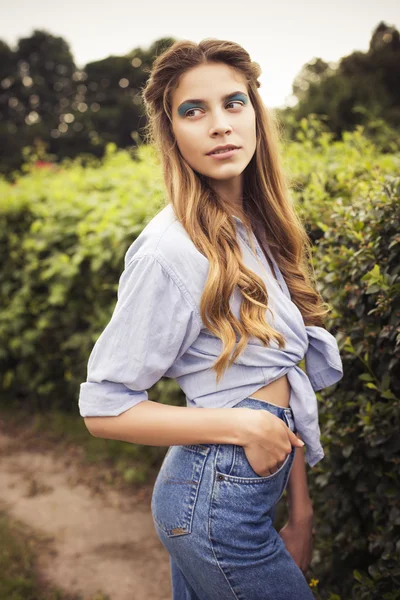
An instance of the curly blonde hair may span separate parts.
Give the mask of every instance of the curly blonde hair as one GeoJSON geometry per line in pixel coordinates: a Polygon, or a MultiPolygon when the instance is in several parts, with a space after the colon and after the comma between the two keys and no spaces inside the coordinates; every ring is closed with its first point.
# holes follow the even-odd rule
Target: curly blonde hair
{"type": "Polygon", "coordinates": [[[150,75],[141,93],[147,114],[146,141],[154,146],[160,159],[168,200],[182,225],[199,251],[209,260],[209,273],[200,304],[200,313],[205,326],[223,341],[223,350],[213,366],[219,380],[226,368],[234,362],[247,345],[250,336],[257,336],[266,347],[274,337],[280,348],[285,347],[285,337],[265,320],[268,304],[268,293],[263,280],[243,263],[233,218],[223,201],[211,187],[204,176],[194,171],[181,155],[172,128],[171,97],[182,75],[191,68],[209,63],[223,63],[235,69],[244,76],[250,99],[256,113],[256,150],[244,173],[243,206],[251,227],[245,222],[251,240],[251,229],[260,231],[267,242],[290,291],[291,299],[301,312],[305,325],[323,326],[323,320],[330,310],[317,291],[311,261],[312,245],[290,198],[288,178],[284,173],[281,160],[279,124],[266,108],[258,92],[261,68],[240,45],[230,41],[207,38],[197,44],[187,40],[177,41],[155,58],[150,75]],[[239,321],[230,309],[230,298],[237,285],[242,296],[239,321]]]}

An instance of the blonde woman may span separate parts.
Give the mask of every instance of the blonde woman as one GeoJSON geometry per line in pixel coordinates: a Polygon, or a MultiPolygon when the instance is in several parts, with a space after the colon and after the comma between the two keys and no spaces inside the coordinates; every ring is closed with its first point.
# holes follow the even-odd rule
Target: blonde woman
{"type": "Polygon", "coordinates": [[[93,436],[142,444],[169,446],[154,487],[151,508],[157,534],[170,556],[173,600],[304,600],[314,598],[305,576],[311,558],[313,510],[307,486],[305,460],[311,468],[323,458],[315,391],[336,383],[344,374],[336,340],[322,325],[329,308],[317,293],[310,264],[311,244],[291,201],[280,158],[278,128],[258,94],[260,68],[240,45],[229,41],[206,39],[199,43],[178,41],[156,58],[142,97],[148,114],[149,140],[159,152],[168,201],[128,249],[118,289],[118,298],[111,320],[98,339],[89,358],[87,381],[81,384],[79,408],[93,436]],[[147,390],[163,376],[176,379],[186,396],[186,408],[149,401],[147,390]],[[289,504],[289,522],[278,532],[273,526],[276,505],[287,487],[289,504]],[[298,366],[304,357],[305,371],[298,366]]]}

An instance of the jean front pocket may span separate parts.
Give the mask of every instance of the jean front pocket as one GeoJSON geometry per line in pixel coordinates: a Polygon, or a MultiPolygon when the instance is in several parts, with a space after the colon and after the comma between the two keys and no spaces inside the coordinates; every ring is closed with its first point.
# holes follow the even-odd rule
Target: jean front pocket
{"type": "Polygon", "coordinates": [[[277,470],[270,474],[265,476],[261,476],[254,471],[246,455],[244,448],[241,446],[235,446],[235,459],[231,470],[228,476],[231,477],[242,478],[248,480],[254,480],[262,482],[265,482],[279,478],[281,474],[285,471],[289,464],[292,456],[295,450],[293,446],[291,451],[286,456],[282,464],[277,469],[277,470]]]}
{"type": "Polygon", "coordinates": [[[189,445],[173,446],[167,452],[154,486],[151,502],[151,509],[154,522],[168,537],[191,534],[194,513],[199,487],[203,474],[205,463],[210,450],[209,446],[198,444],[189,445]]]}
{"type": "MultiPolygon", "coordinates": [[[[247,457],[243,446],[237,445],[220,445],[217,454],[216,470],[220,480],[230,481],[236,483],[253,483],[258,484],[274,482],[286,484],[287,479],[294,458],[295,450],[295,446],[292,446],[291,452],[287,454],[283,462],[277,470],[269,475],[263,476],[258,475],[253,469],[247,457]]],[[[289,427],[289,420],[284,412],[282,418],[289,427]]]]}

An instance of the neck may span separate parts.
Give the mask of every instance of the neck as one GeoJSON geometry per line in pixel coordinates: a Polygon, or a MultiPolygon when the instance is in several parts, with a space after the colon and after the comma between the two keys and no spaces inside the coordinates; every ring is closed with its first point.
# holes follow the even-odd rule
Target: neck
{"type": "Polygon", "coordinates": [[[235,177],[228,180],[210,180],[209,183],[226,207],[227,211],[231,214],[233,214],[239,218],[244,222],[248,221],[243,208],[243,180],[241,176],[235,177]]]}

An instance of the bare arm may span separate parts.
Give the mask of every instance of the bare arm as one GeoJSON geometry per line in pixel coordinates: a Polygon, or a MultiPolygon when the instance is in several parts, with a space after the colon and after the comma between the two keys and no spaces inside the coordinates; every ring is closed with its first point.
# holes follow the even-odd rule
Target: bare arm
{"type": "Polygon", "coordinates": [[[313,511],[312,502],[309,494],[306,469],[305,464],[305,452],[300,448],[296,448],[295,456],[288,482],[287,489],[288,498],[289,516],[290,521],[294,523],[306,521],[311,523],[313,519],[313,511]]]}
{"type": "Polygon", "coordinates": [[[300,445],[304,444],[280,419],[266,411],[259,411],[248,408],[193,408],[172,406],[146,400],[116,416],[108,417],[85,417],[85,423],[94,437],[113,439],[147,445],[164,446],[199,444],[230,444],[246,446],[245,450],[254,470],[261,469],[261,474],[272,467],[276,469],[277,459],[282,461],[283,453],[290,443],[300,445]]]}
{"type": "Polygon", "coordinates": [[[117,416],[107,417],[85,417],[84,421],[90,433],[95,437],[125,441],[140,444],[156,446],[162,446],[215,443],[230,444],[240,444],[243,438],[247,438],[245,431],[245,425],[241,408],[231,410],[224,408],[192,408],[167,405],[152,401],[145,400],[117,416]]]}

